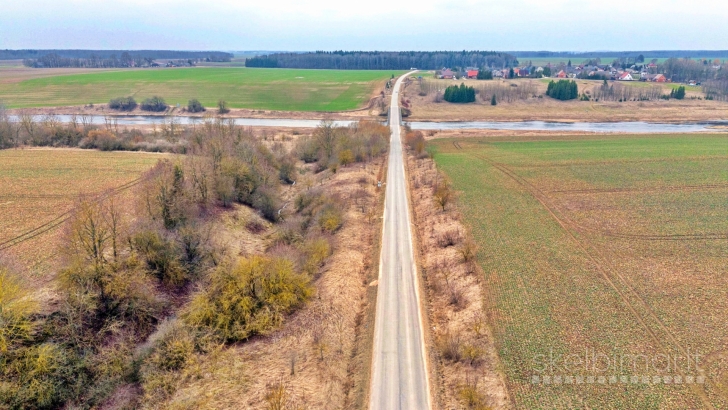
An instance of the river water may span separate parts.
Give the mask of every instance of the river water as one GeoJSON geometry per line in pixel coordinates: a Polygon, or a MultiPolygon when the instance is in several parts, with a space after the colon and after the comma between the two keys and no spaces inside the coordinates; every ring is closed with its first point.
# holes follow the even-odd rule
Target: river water
{"type": "MultiPolygon", "coordinates": [[[[476,121],[472,122],[412,122],[406,123],[414,130],[446,130],[469,129],[526,131],[573,131],[595,133],[688,133],[704,131],[718,131],[710,128],[717,125],[728,126],[728,121],[718,122],[669,124],[663,123],[631,122],[579,122],[567,123],[538,121],[502,122],[476,121]]],[[[316,127],[321,121],[317,120],[295,119],[278,119],[234,118],[235,125],[248,126],[306,128],[316,127]]],[[[103,125],[107,119],[111,119],[119,125],[132,126],[159,124],[170,121],[170,117],[158,116],[108,116],[92,115],[86,117],[86,121],[99,125],[103,125]]],[[[177,116],[173,117],[176,124],[181,125],[201,124],[204,120],[198,117],[177,116]]],[[[56,120],[67,123],[72,120],[71,115],[55,115],[56,120]]],[[[348,126],[355,121],[334,121],[336,126],[348,126]]],[[[77,116],[77,121],[81,123],[81,116],[77,116]]],[[[41,120],[43,116],[37,116],[36,120],[41,120]]]]}

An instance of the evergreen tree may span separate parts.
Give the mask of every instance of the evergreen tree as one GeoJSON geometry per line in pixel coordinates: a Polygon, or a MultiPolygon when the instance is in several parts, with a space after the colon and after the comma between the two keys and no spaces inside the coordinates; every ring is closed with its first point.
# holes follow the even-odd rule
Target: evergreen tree
{"type": "Polygon", "coordinates": [[[684,99],[686,91],[685,87],[684,86],[680,86],[676,90],[672,90],[674,91],[674,98],[680,100],[684,99]]]}
{"type": "Polygon", "coordinates": [[[444,100],[453,103],[469,103],[475,101],[475,91],[473,87],[469,87],[464,85],[462,82],[460,86],[448,86],[445,91],[444,96],[444,100]]]}
{"type": "Polygon", "coordinates": [[[484,67],[479,69],[478,73],[476,78],[479,80],[492,80],[493,78],[492,71],[484,67]]]}
{"type": "Polygon", "coordinates": [[[515,77],[515,73],[513,68],[510,68],[509,73],[509,78],[512,79],[515,77]]]}
{"type": "Polygon", "coordinates": [[[564,101],[578,98],[578,87],[575,81],[563,80],[559,80],[558,82],[550,81],[547,87],[546,95],[555,99],[564,101]]]}
{"type": "Polygon", "coordinates": [[[491,104],[492,106],[496,106],[497,104],[496,96],[497,95],[493,94],[491,100],[491,104]]]}

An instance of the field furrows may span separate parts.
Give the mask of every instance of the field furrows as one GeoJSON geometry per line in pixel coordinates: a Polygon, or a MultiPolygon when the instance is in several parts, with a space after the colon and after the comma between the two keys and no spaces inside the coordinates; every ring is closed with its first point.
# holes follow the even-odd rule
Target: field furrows
{"type": "Polygon", "coordinates": [[[723,184],[714,184],[692,185],[669,186],[649,188],[606,188],[602,189],[598,188],[590,189],[577,189],[555,190],[549,191],[549,193],[566,194],[598,194],[644,192],[657,192],[655,193],[666,192],[695,191],[722,189],[728,188],[728,183],[723,184]]]}
{"type": "MultiPolygon", "coordinates": [[[[677,340],[674,335],[657,315],[652,307],[636,290],[632,282],[610,263],[610,259],[584,235],[577,236],[575,232],[583,234],[585,230],[567,217],[552,203],[551,199],[535,186],[504,164],[495,162],[484,156],[473,153],[472,155],[493,167],[515,182],[535,198],[564,231],[576,246],[594,265],[603,279],[618,295],[627,311],[640,325],[652,341],[664,350],[672,353],[689,354],[689,350],[677,340]]],[[[706,391],[698,385],[690,385],[691,390],[699,397],[706,408],[713,408],[706,391]]],[[[723,400],[728,400],[728,392],[720,382],[712,379],[703,374],[711,387],[722,396],[723,400]]],[[[649,236],[611,234],[602,232],[596,232],[599,234],[631,239],[636,238],[645,239],[649,236]]],[[[713,237],[681,236],[674,239],[725,239],[726,235],[713,237]]],[[[462,149],[461,144],[454,142],[455,148],[462,149]]],[[[668,237],[658,237],[663,240],[668,237]]]]}
{"type": "MultiPolygon", "coordinates": [[[[72,211],[68,210],[49,221],[38,226],[12,238],[0,242],[0,251],[3,251],[26,241],[30,240],[54,229],[62,224],[70,218],[72,211]]],[[[98,197],[97,201],[101,201],[135,186],[141,182],[143,178],[138,178],[134,180],[113,189],[104,193],[98,197]]],[[[38,197],[30,195],[32,196],[25,196],[24,199],[35,199],[38,197]]]]}

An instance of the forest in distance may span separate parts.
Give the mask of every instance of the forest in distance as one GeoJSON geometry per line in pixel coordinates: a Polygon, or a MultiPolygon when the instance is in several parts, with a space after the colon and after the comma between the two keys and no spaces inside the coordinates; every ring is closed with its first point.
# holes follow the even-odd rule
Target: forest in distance
{"type": "Polygon", "coordinates": [[[233,54],[219,51],[188,51],[166,50],[102,50],[58,49],[24,49],[14,50],[6,49],[4,50],[0,49],[0,60],[12,60],[37,59],[50,54],[55,54],[62,58],[81,59],[89,59],[93,58],[104,59],[109,59],[113,56],[120,56],[126,52],[136,58],[165,59],[197,59],[202,58],[229,59],[233,58],[233,54]]]}
{"type": "Polygon", "coordinates": [[[279,68],[319,69],[344,69],[351,70],[355,69],[374,70],[407,70],[411,68],[416,68],[424,70],[434,70],[446,67],[478,67],[501,68],[513,67],[519,64],[517,58],[510,54],[492,51],[435,51],[429,52],[415,51],[393,52],[365,51],[317,51],[308,53],[277,53],[250,58],[246,60],[246,67],[279,68]]]}

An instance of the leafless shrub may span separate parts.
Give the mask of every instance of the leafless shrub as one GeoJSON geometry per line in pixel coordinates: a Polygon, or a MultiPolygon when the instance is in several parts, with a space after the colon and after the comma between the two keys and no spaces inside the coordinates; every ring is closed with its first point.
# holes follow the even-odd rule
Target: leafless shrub
{"type": "Polygon", "coordinates": [[[283,382],[280,381],[268,387],[268,388],[265,398],[266,406],[266,410],[297,410],[301,408],[293,399],[287,389],[283,382]]]}
{"type": "Polygon", "coordinates": [[[661,98],[663,94],[663,90],[661,86],[655,85],[648,87],[637,87],[625,85],[617,83],[605,83],[601,85],[593,87],[591,91],[592,96],[595,100],[608,101],[625,101],[636,100],[640,101],[653,100],[657,100],[661,98]]]}
{"type": "Polygon", "coordinates": [[[461,349],[462,353],[462,360],[469,365],[473,366],[477,366],[482,362],[484,353],[483,349],[473,344],[464,344],[461,349]]]}
{"type": "Polygon", "coordinates": [[[451,246],[455,246],[456,244],[460,243],[462,239],[460,231],[457,229],[450,229],[440,233],[437,237],[437,244],[442,248],[446,248],[451,246]]]}
{"type": "Polygon", "coordinates": [[[448,333],[442,335],[437,339],[436,343],[438,350],[443,358],[446,360],[454,362],[459,362],[462,358],[461,340],[460,340],[459,336],[448,333]]]}
{"type": "Polygon", "coordinates": [[[312,343],[315,351],[319,357],[320,362],[324,360],[324,354],[328,347],[325,338],[324,329],[322,324],[318,323],[314,328],[312,332],[312,343]]]}
{"type": "Polygon", "coordinates": [[[255,219],[251,219],[251,220],[247,222],[245,226],[248,231],[254,234],[259,234],[266,231],[266,226],[260,221],[255,219]]]}
{"type": "Polygon", "coordinates": [[[458,249],[458,253],[460,254],[463,264],[471,261],[475,258],[476,252],[476,245],[471,239],[467,239],[462,243],[458,249]]]}
{"type": "Polygon", "coordinates": [[[365,189],[360,188],[353,192],[352,197],[354,199],[354,203],[356,204],[360,204],[360,202],[365,202],[370,196],[369,192],[365,189]]]}
{"type": "Polygon", "coordinates": [[[458,396],[467,409],[478,410],[488,410],[491,408],[486,405],[486,397],[477,390],[477,378],[472,378],[468,375],[466,378],[466,382],[458,387],[458,396]]]}
{"type": "Polygon", "coordinates": [[[456,310],[460,310],[464,308],[466,304],[466,300],[463,289],[458,286],[452,284],[448,286],[448,303],[453,306],[456,310]]]}
{"type": "Polygon", "coordinates": [[[499,82],[493,82],[487,81],[476,85],[476,90],[482,101],[490,104],[493,95],[495,95],[498,102],[514,102],[518,100],[526,100],[532,97],[536,92],[536,86],[530,81],[524,81],[517,84],[510,84],[499,82]]]}
{"type": "Polygon", "coordinates": [[[449,203],[454,199],[454,194],[452,189],[449,183],[446,179],[442,179],[437,182],[433,188],[433,197],[436,205],[441,208],[442,211],[444,211],[449,203]]]}

